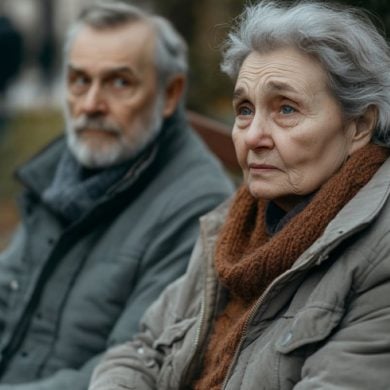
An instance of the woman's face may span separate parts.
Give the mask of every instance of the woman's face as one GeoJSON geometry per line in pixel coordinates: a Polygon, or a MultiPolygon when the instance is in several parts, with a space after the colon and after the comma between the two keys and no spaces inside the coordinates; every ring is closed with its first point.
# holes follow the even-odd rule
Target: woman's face
{"type": "Polygon", "coordinates": [[[264,54],[253,52],[246,58],[240,70],[234,92],[233,103],[235,114],[235,122],[233,130],[233,139],[239,163],[243,171],[245,180],[253,197],[272,200],[282,208],[288,210],[298,203],[302,197],[317,190],[341,167],[353,150],[353,140],[356,127],[353,121],[345,121],[341,107],[328,89],[326,74],[322,67],[316,60],[292,48],[283,48],[264,54]]]}

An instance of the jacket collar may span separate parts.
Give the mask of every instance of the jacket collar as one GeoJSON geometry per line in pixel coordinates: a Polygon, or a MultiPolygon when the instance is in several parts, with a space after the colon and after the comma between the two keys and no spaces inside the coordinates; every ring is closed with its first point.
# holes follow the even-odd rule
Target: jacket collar
{"type": "Polygon", "coordinates": [[[327,259],[329,252],[346,239],[370,224],[379,215],[390,195],[390,179],[389,175],[390,167],[390,159],[387,159],[367,184],[346,204],[329,224],[322,235],[298,260],[294,265],[294,268],[305,262],[311,257],[316,256],[318,265],[327,259]],[[319,253],[321,254],[318,258],[319,253]]]}

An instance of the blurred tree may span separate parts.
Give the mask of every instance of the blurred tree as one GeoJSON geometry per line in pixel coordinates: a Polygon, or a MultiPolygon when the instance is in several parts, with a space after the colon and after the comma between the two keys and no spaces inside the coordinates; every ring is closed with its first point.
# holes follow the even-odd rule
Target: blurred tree
{"type": "Polygon", "coordinates": [[[10,83],[18,74],[23,62],[23,50],[24,48],[22,35],[13,23],[11,19],[0,13],[0,50],[3,55],[0,64],[0,136],[2,136],[6,126],[7,118],[6,106],[4,100],[6,91],[10,83]]]}
{"type": "Polygon", "coordinates": [[[1,51],[4,55],[0,63],[0,95],[4,93],[9,83],[18,73],[22,64],[23,58],[23,39],[21,34],[13,23],[11,19],[5,16],[0,14],[0,47],[1,51]]]}
{"type": "Polygon", "coordinates": [[[56,43],[55,39],[54,26],[54,4],[52,0],[40,0],[39,4],[41,8],[42,30],[42,36],[39,49],[38,50],[38,63],[40,67],[42,77],[45,84],[50,84],[53,80],[55,72],[56,43]]]}

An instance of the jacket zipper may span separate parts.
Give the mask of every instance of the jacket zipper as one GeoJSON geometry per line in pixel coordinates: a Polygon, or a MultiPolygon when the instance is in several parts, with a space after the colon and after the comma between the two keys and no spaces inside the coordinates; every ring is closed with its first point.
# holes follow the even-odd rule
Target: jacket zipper
{"type": "Polygon", "coordinates": [[[233,368],[238,357],[239,352],[243,343],[244,338],[247,332],[248,325],[251,321],[261,305],[263,304],[266,293],[268,293],[269,289],[266,289],[266,290],[259,298],[251,309],[249,314],[244,324],[241,334],[239,343],[236,348],[235,351],[233,358],[230,364],[226,375],[222,384],[222,385],[221,389],[225,389],[226,387],[227,382],[231,375],[233,368]]]}
{"type": "Polygon", "coordinates": [[[287,278],[291,274],[304,270],[306,267],[311,265],[313,261],[312,257],[295,269],[291,269],[280,275],[275,279],[271,283],[266,289],[263,293],[258,299],[251,309],[247,318],[244,324],[241,334],[239,343],[236,348],[233,358],[230,364],[226,375],[222,384],[221,389],[226,389],[226,386],[236,362],[245,337],[247,332],[249,323],[251,322],[261,306],[264,302],[265,298],[273,287],[283,279],[287,278]]]}

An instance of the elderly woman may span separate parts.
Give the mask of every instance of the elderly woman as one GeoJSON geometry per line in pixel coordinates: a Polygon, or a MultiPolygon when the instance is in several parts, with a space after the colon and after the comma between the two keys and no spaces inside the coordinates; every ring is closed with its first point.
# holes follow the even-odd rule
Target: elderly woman
{"type": "Polygon", "coordinates": [[[238,159],[244,173],[244,183],[232,200],[202,219],[201,235],[185,277],[170,286],[144,317],[141,333],[132,342],[115,348],[107,355],[94,374],[91,389],[194,389],[198,390],[221,389],[238,390],[257,389],[390,389],[390,169],[389,150],[385,145],[389,138],[390,120],[390,60],[388,45],[366,16],[358,11],[324,4],[303,2],[288,7],[268,0],[247,8],[228,39],[222,67],[235,81],[233,104],[236,117],[233,134],[238,159]]]}

